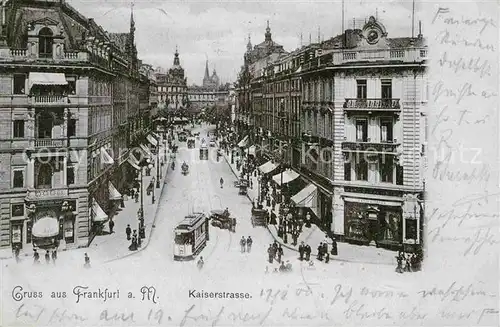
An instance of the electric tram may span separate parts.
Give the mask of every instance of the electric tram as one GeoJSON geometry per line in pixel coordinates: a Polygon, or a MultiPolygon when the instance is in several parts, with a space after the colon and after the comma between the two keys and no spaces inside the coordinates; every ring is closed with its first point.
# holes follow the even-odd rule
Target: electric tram
{"type": "Polygon", "coordinates": [[[208,160],[208,148],[204,142],[200,147],[200,157],[199,155],[200,160],[208,160]]]}
{"type": "Polygon", "coordinates": [[[176,227],[174,233],[174,261],[183,261],[192,260],[203,250],[206,245],[206,243],[209,239],[209,226],[208,219],[204,213],[194,213],[186,216],[176,227]]]}

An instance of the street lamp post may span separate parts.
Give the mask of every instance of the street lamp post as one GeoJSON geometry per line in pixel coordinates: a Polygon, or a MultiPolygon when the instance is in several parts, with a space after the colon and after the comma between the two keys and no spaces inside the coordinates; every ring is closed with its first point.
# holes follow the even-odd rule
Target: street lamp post
{"type": "Polygon", "coordinates": [[[156,188],[160,188],[160,178],[161,180],[160,172],[161,170],[159,162],[160,150],[160,140],[158,140],[158,147],[156,153],[156,161],[157,171],[156,184],[156,188]]]}

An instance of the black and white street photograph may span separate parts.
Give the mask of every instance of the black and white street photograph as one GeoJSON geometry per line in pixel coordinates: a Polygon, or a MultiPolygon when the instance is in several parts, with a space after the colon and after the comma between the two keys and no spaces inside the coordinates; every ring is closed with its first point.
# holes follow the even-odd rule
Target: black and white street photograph
{"type": "Polygon", "coordinates": [[[498,264],[498,234],[487,226],[498,224],[497,203],[490,167],[484,162],[497,160],[498,149],[489,149],[498,115],[489,111],[498,94],[490,43],[495,30],[494,5],[423,3],[419,1],[245,1],[0,0],[0,249],[1,326],[280,326],[491,325],[498,320],[498,289],[489,288],[494,270],[475,271],[492,255],[498,264]],[[487,114],[473,112],[479,103],[487,114]]]}

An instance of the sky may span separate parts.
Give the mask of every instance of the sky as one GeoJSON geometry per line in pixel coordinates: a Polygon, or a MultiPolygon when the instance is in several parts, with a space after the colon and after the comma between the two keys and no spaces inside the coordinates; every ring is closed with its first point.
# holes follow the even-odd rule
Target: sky
{"type": "MultiPolygon", "coordinates": [[[[328,1],[299,0],[276,1],[232,1],[228,0],[212,1],[201,0],[195,1],[188,0],[180,1],[133,0],[136,26],[136,42],[140,58],[145,63],[167,69],[171,67],[176,45],[179,49],[181,64],[184,68],[189,84],[201,84],[204,73],[205,63],[208,58],[210,73],[215,69],[223,82],[234,82],[242,64],[249,34],[253,45],[263,42],[267,19],[269,20],[273,40],[284,46],[285,50],[292,51],[300,45],[301,33],[304,46],[309,42],[309,34],[314,42],[320,33],[322,39],[327,39],[342,32],[342,5],[340,0],[328,1]]],[[[385,25],[389,37],[411,36],[411,22],[412,2],[408,0],[346,0],[344,5],[345,29],[352,24],[353,18],[363,20],[371,15],[376,16],[385,25]]],[[[131,0],[65,0],[84,15],[92,18],[108,32],[125,32],[129,30],[131,5],[131,0]]],[[[418,20],[424,20],[422,5],[416,2],[415,9],[415,34],[418,34],[418,20]]],[[[424,23],[422,29],[424,36],[426,24],[424,23]]]]}

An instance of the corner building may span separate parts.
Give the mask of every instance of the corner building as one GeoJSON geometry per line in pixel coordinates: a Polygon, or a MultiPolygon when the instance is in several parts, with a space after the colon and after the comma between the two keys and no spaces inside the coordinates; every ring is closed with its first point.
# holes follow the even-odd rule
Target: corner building
{"type": "Polygon", "coordinates": [[[272,160],[274,165],[287,167],[287,180],[299,178],[307,183],[307,193],[288,194],[292,201],[304,213],[309,212],[315,223],[327,233],[335,235],[337,239],[355,244],[374,245],[391,249],[412,249],[421,247],[422,241],[424,188],[423,171],[425,156],[428,86],[427,77],[427,45],[421,33],[416,37],[389,38],[384,25],[371,16],[361,29],[348,29],[342,34],[324,41],[307,45],[288,53],[281,51],[254,62],[244,66],[240,75],[236,121],[241,136],[256,134],[255,141],[265,151],[260,156],[272,160]],[[247,120],[256,125],[248,127],[247,120]],[[249,119],[249,110],[254,119],[249,119]]]}
{"type": "Polygon", "coordinates": [[[3,2],[1,6],[0,59],[0,157],[2,178],[0,182],[0,247],[17,247],[30,252],[33,246],[44,247],[56,246],[60,249],[88,246],[99,227],[115,214],[117,203],[127,186],[125,182],[131,169],[126,159],[133,139],[146,132],[144,120],[149,110],[140,111],[138,94],[148,80],[141,82],[134,37],[135,27],[132,13],[129,33],[107,33],[92,19],[88,19],[64,1],[15,0],[3,2]]]}

